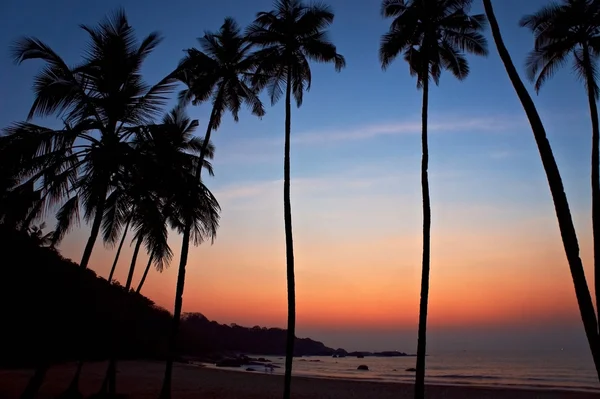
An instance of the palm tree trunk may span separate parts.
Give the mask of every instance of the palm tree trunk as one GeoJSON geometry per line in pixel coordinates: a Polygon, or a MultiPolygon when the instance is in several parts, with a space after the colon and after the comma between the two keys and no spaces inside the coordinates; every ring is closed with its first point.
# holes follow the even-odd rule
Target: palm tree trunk
{"type": "Polygon", "coordinates": [[[77,393],[78,391],[78,387],[82,369],[84,361],[80,360],[77,364],[76,372],[74,377],[70,384],[69,389],[68,387],[67,392],[77,393]]]}
{"type": "Polygon", "coordinates": [[[107,188],[106,187],[101,191],[104,194],[99,197],[93,222],[90,234],[81,259],[80,266],[85,269],[88,265],[97,237],[99,233],[104,213],[106,198],[105,200],[107,188]]]}
{"type": "Polygon", "coordinates": [[[154,257],[153,253],[149,258],[147,265],[144,272],[141,280],[136,291],[136,293],[138,293],[139,294],[143,285],[145,281],[150,268],[154,257]]]}
{"type": "MultiPolygon", "coordinates": [[[[594,260],[594,283],[596,302],[596,310],[600,315],[600,169],[600,138],[598,114],[596,99],[596,94],[594,90],[594,76],[591,65],[591,61],[588,47],[584,45],[583,52],[583,57],[585,68],[588,97],[592,126],[592,143],[591,166],[592,215],[592,220],[594,260]]],[[[600,317],[598,321],[600,324],[600,317]]]]}
{"type": "Polygon", "coordinates": [[[140,250],[141,245],[143,240],[141,236],[140,236],[137,241],[135,247],[132,258],[129,271],[128,276],[125,287],[126,291],[130,291],[131,285],[134,273],[138,255],[140,250]]]}
{"type": "Polygon", "coordinates": [[[20,394],[20,399],[34,399],[42,385],[46,374],[50,366],[49,362],[44,362],[35,369],[34,375],[30,379],[25,389],[21,395],[20,394]]]}
{"type": "Polygon", "coordinates": [[[498,52],[516,92],[521,102],[529,120],[547,178],[553,200],[563,244],[572,276],[577,300],[582,320],[598,376],[600,381],[600,340],[596,315],[584,272],[583,265],[579,255],[579,245],[562,180],[549,142],[546,135],[545,129],[533,102],[519,75],[503,42],[497,21],[490,0],[483,0],[485,11],[487,15],[498,52]]]}
{"type": "Polygon", "coordinates": [[[291,395],[291,383],[295,338],[295,318],[296,320],[295,293],[294,254],[293,249],[292,220],[290,190],[290,182],[291,178],[290,167],[291,111],[291,73],[288,67],[287,85],[286,88],[286,106],[284,157],[284,219],[286,250],[287,290],[288,302],[288,321],[287,326],[286,349],[284,388],[283,399],[289,399],[291,395]]]}
{"type": "Polygon", "coordinates": [[[426,69],[426,75],[423,81],[422,122],[422,155],[421,174],[423,217],[423,240],[422,263],[421,291],[419,313],[418,337],[417,350],[415,392],[415,399],[424,399],[424,390],[426,346],[426,334],[428,305],[429,285],[430,263],[430,245],[431,213],[428,174],[428,135],[427,131],[428,113],[428,99],[429,77],[426,69]]]}
{"type": "Polygon", "coordinates": [[[127,221],[121,240],[119,244],[111,270],[108,277],[108,281],[111,282],[117,265],[118,261],[128,230],[131,219],[131,216],[127,221]]]}
{"type": "MultiPolygon", "coordinates": [[[[176,354],[177,338],[181,316],[185,281],[186,268],[189,250],[189,243],[191,236],[191,229],[192,221],[188,219],[183,233],[182,246],[176,289],[175,303],[171,334],[169,335],[168,351],[164,379],[159,398],[162,399],[171,399],[171,390],[173,363],[176,354]]],[[[201,175],[204,158],[207,150],[214,124],[216,112],[216,106],[213,106],[202,148],[199,157],[199,163],[196,172],[197,179],[201,182],[201,175]]],[[[219,103],[219,97],[215,100],[215,105],[219,103]]]]}
{"type": "MultiPolygon", "coordinates": [[[[116,395],[116,379],[117,361],[115,351],[116,353],[116,348],[113,348],[113,353],[110,357],[105,379],[107,383],[102,385],[101,392],[107,388],[109,393],[112,395],[116,395]]],[[[130,290],[137,259],[143,239],[141,236],[137,240],[135,246],[125,287],[126,293],[130,290]]],[[[113,336],[113,346],[115,345],[117,338],[113,336]]]]}

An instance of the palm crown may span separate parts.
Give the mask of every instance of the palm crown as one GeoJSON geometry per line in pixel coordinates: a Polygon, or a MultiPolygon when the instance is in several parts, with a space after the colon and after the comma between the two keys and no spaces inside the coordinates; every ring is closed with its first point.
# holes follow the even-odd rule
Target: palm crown
{"type": "Polygon", "coordinates": [[[193,48],[186,50],[187,54],[181,61],[179,67],[179,77],[188,87],[179,94],[180,99],[183,103],[192,102],[195,106],[211,98],[213,105],[210,124],[214,131],[219,127],[223,114],[227,109],[231,112],[235,121],[239,119],[238,115],[243,103],[247,105],[253,114],[262,117],[265,113],[262,103],[258,97],[256,90],[249,85],[251,75],[256,66],[256,59],[251,51],[252,46],[241,33],[238,24],[232,19],[227,17],[217,33],[205,32],[204,36],[198,39],[200,49],[193,48]]]}
{"type": "Polygon", "coordinates": [[[275,3],[275,10],[268,12],[260,12],[252,25],[247,28],[246,33],[251,41],[262,48],[256,55],[259,61],[257,71],[253,78],[254,84],[259,88],[267,88],[271,103],[276,103],[283,93],[289,74],[294,97],[298,106],[302,104],[304,90],[309,90],[311,85],[311,72],[308,60],[320,62],[333,62],[339,72],[345,65],[345,58],[337,52],[336,46],[329,40],[327,30],[335,18],[333,13],[326,5],[305,5],[299,0],[280,0],[275,3]]]}
{"type": "MultiPolygon", "coordinates": [[[[19,153],[20,157],[11,161],[20,165],[22,184],[41,186],[41,197],[34,209],[37,217],[53,205],[62,204],[57,216],[58,222],[55,232],[55,242],[59,241],[78,217],[81,206],[87,220],[94,218],[94,225],[97,230],[104,211],[106,196],[117,187],[119,173],[131,166],[132,147],[130,141],[140,126],[150,122],[166,101],[165,95],[174,89],[175,78],[170,75],[152,87],[143,82],[140,70],[145,59],[162,40],[157,33],[152,33],[139,43],[123,11],[118,11],[96,27],[82,26],[89,36],[89,43],[80,66],[71,67],[47,45],[35,38],[25,37],[13,44],[12,52],[16,62],[32,59],[41,59],[46,65],[34,80],[34,101],[28,117],[54,115],[64,119],[64,129],[50,129],[28,122],[18,123],[7,129],[8,137],[4,140],[3,151],[19,153]]],[[[86,266],[92,248],[88,246],[81,266],[86,266]]],[[[96,240],[93,226],[89,244],[96,240]]]]}
{"type": "Polygon", "coordinates": [[[470,15],[468,13],[472,0],[384,0],[382,4],[382,15],[387,18],[392,18],[390,29],[382,38],[379,52],[381,64],[384,69],[402,52],[409,65],[411,75],[418,77],[419,88],[426,77],[438,84],[442,70],[447,69],[457,78],[461,80],[466,78],[470,70],[464,53],[487,55],[487,42],[482,33],[487,22],[484,14],[470,15]]]}
{"type": "Polygon", "coordinates": [[[535,48],[529,55],[526,61],[528,76],[531,80],[535,80],[535,88],[538,92],[542,85],[562,66],[567,62],[569,56],[573,54],[574,64],[574,69],[585,82],[590,85],[595,97],[598,98],[597,71],[596,59],[600,54],[600,2],[589,0],[565,0],[559,4],[555,3],[547,5],[534,14],[523,17],[520,22],[521,26],[529,28],[533,32],[535,39],[535,48]],[[589,76],[586,72],[587,67],[591,68],[589,76]]]}

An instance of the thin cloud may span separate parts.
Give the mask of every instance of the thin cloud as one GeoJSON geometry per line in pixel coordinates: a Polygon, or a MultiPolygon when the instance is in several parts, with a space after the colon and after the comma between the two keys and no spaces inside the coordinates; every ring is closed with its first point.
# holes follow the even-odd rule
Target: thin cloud
{"type": "MultiPolygon", "coordinates": [[[[357,127],[343,128],[339,127],[300,132],[292,131],[292,142],[300,147],[350,141],[364,141],[379,137],[421,134],[421,122],[419,116],[410,120],[386,123],[375,123],[357,127]]],[[[448,118],[442,117],[434,118],[428,123],[429,132],[434,134],[447,133],[500,132],[513,130],[525,126],[526,119],[519,117],[492,116],[476,118],[453,116],[448,118]]],[[[283,140],[281,136],[276,137],[238,141],[229,148],[220,151],[215,160],[216,164],[242,163],[250,164],[282,162],[283,140]]]]}
{"type": "MultiPolygon", "coordinates": [[[[293,137],[292,141],[299,144],[318,144],[328,142],[359,140],[364,140],[382,136],[392,136],[408,134],[416,134],[421,132],[421,124],[420,120],[380,124],[366,125],[358,128],[340,129],[329,129],[298,134],[293,137]]],[[[454,118],[438,120],[432,120],[428,125],[429,132],[442,133],[470,132],[479,131],[504,131],[523,125],[523,118],[504,117],[462,118],[452,117],[454,118]]]]}

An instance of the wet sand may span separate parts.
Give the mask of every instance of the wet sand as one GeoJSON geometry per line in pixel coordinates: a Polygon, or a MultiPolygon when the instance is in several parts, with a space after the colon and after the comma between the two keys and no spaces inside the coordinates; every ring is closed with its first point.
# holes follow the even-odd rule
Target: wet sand
{"type": "MultiPolygon", "coordinates": [[[[283,376],[265,374],[261,372],[250,373],[204,368],[196,366],[176,363],[173,376],[173,399],[197,399],[201,398],[220,399],[280,399],[282,394],[283,376]]],[[[412,399],[413,390],[411,384],[373,382],[295,377],[292,382],[292,398],[297,399],[320,398],[327,399],[412,399]]],[[[551,399],[571,399],[600,398],[600,394],[581,392],[470,387],[464,386],[426,386],[426,397],[440,399],[515,399],[528,398],[551,399]]],[[[156,399],[161,387],[164,370],[164,363],[149,361],[128,361],[119,363],[117,379],[117,392],[127,394],[130,399],[156,399]]],[[[67,388],[75,369],[75,364],[66,364],[52,367],[37,399],[53,399],[67,388]]],[[[33,370],[0,370],[0,399],[18,399],[33,370]]],[[[81,391],[85,396],[97,392],[102,382],[106,368],[106,363],[89,363],[84,366],[81,378],[81,391]]]]}

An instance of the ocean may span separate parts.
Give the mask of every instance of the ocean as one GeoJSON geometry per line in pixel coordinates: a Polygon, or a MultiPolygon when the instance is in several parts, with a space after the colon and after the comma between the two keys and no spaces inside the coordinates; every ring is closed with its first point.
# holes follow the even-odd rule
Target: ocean
{"type": "MultiPolygon", "coordinates": [[[[434,354],[427,356],[426,371],[426,383],[440,385],[461,385],[555,389],[562,389],[593,392],[600,392],[600,385],[590,356],[572,354],[562,351],[540,354],[508,354],[504,353],[486,354],[465,351],[456,353],[434,354]]],[[[370,357],[360,358],[352,357],[338,358],[313,356],[294,359],[293,375],[298,376],[391,382],[413,383],[415,374],[405,370],[415,367],[416,357],[370,357]],[[356,370],[359,365],[368,365],[369,371],[356,370]]],[[[259,356],[267,359],[279,367],[271,371],[259,366],[249,366],[241,368],[242,372],[248,367],[256,370],[246,372],[254,372],[282,374],[284,369],[284,357],[259,356]]]]}

